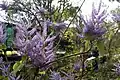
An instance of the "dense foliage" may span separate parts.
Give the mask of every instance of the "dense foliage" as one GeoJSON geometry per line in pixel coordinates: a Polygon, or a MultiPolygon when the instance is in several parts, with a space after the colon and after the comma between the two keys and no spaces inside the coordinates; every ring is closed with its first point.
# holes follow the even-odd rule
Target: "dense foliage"
{"type": "Polygon", "coordinates": [[[1,10],[3,10],[7,16],[4,20],[4,22],[0,21],[0,76],[0,80],[119,80],[120,72],[120,63],[119,58],[120,46],[119,42],[120,38],[119,39],[120,25],[120,9],[118,8],[115,10],[111,11],[111,14],[107,13],[107,8],[103,4],[102,0],[99,1],[99,6],[95,6],[94,2],[92,5],[92,10],[90,16],[87,15],[87,17],[82,14],[81,8],[85,1],[85,0],[77,7],[72,6],[72,3],[69,2],[69,0],[59,0],[57,5],[53,5],[53,0],[14,0],[10,3],[4,2],[0,6],[1,10]],[[109,14],[113,21],[106,21],[109,14]]]}

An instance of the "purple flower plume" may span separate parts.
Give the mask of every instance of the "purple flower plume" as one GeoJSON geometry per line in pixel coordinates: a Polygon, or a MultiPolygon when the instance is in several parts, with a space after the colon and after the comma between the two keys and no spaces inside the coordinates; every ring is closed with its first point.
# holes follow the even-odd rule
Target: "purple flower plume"
{"type": "Polygon", "coordinates": [[[4,31],[4,26],[5,26],[1,21],[0,24],[0,43],[4,43],[6,38],[6,33],[4,31]]]}
{"type": "Polygon", "coordinates": [[[14,74],[12,74],[14,73],[10,71],[10,68],[11,64],[9,63],[5,64],[3,60],[3,57],[0,57],[0,71],[2,72],[1,76],[8,77],[8,80],[23,80],[19,78],[21,77],[19,76],[21,75],[17,76],[14,74]]]}
{"type": "Polygon", "coordinates": [[[74,64],[74,69],[75,71],[79,71],[81,67],[80,62],[79,64],[78,62],[74,64]]]}
{"type": "Polygon", "coordinates": [[[22,25],[16,26],[16,28],[17,30],[15,43],[16,47],[20,50],[18,51],[24,55],[25,54],[27,54],[30,58],[30,59],[35,66],[42,68],[45,67],[43,68],[48,68],[50,64],[49,63],[54,60],[55,55],[54,54],[53,47],[54,41],[56,37],[55,35],[51,35],[49,34],[48,36],[48,28],[47,21],[43,21],[45,22],[42,21],[42,29],[43,29],[41,33],[39,30],[38,32],[36,28],[32,28],[31,30],[27,31],[27,27],[26,29],[25,26],[20,26],[22,25]]]}
{"type": "Polygon", "coordinates": [[[120,13],[113,13],[112,16],[113,21],[120,22],[120,13]]]}
{"type": "Polygon", "coordinates": [[[116,64],[114,64],[115,67],[116,68],[112,70],[116,72],[115,73],[118,75],[120,75],[120,63],[116,64]]]}
{"type": "Polygon", "coordinates": [[[9,5],[8,4],[7,2],[2,2],[4,3],[0,4],[0,8],[3,10],[8,10],[9,5]]]}
{"type": "Polygon", "coordinates": [[[25,48],[28,41],[27,39],[26,41],[28,33],[27,32],[27,28],[26,27],[21,25],[17,25],[16,28],[16,36],[14,42],[15,46],[20,50],[20,54],[21,54],[25,53],[26,49],[25,51],[26,48],[25,48]]]}
{"type": "Polygon", "coordinates": [[[106,12],[105,8],[104,10],[101,10],[101,3],[103,2],[100,1],[98,9],[95,8],[93,3],[92,10],[91,17],[85,19],[83,16],[81,18],[84,24],[83,30],[83,34],[79,36],[85,37],[89,37],[87,38],[91,37],[92,39],[97,37],[101,37],[106,31],[105,27],[104,29],[102,25],[102,24],[107,15],[106,12]]]}
{"type": "Polygon", "coordinates": [[[58,72],[53,71],[51,75],[50,76],[50,80],[74,80],[75,77],[74,76],[72,73],[68,73],[61,71],[63,75],[64,74],[66,76],[61,77],[60,73],[58,72]]]}
{"type": "Polygon", "coordinates": [[[59,73],[58,73],[54,71],[53,71],[51,75],[50,80],[64,80],[59,73]]]}

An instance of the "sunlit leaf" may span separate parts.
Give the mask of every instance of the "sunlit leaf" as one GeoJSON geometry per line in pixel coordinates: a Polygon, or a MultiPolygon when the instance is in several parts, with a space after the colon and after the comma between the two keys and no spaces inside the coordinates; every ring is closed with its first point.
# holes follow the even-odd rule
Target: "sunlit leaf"
{"type": "Polygon", "coordinates": [[[45,74],[47,72],[43,71],[40,71],[39,74],[45,74]]]}
{"type": "Polygon", "coordinates": [[[97,41],[97,46],[100,53],[102,56],[105,52],[105,50],[104,46],[105,48],[104,43],[101,39],[101,41],[97,41]]]}

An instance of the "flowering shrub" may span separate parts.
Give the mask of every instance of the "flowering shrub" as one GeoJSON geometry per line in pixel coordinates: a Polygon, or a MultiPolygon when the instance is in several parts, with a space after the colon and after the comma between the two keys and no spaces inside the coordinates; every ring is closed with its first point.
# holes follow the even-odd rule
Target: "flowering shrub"
{"type": "Polygon", "coordinates": [[[106,31],[106,30],[103,26],[102,24],[104,20],[107,16],[107,15],[106,11],[107,12],[104,8],[104,10],[101,10],[102,2],[100,2],[97,10],[94,5],[93,3],[92,8],[92,12],[90,17],[86,19],[82,17],[83,18],[81,18],[84,24],[83,31],[83,35],[82,33],[81,37],[87,37],[89,40],[89,38],[93,39],[99,37],[101,37],[106,31]]]}
{"type": "Polygon", "coordinates": [[[7,13],[6,19],[8,23],[0,22],[0,79],[3,80],[107,80],[111,79],[119,80],[119,76],[120,72],[119,67],[120,67],[119,63],[114,65],[118,61],[119,57],[119,51],[120,47],[119,42],[120,38],[119,37],[119,25],[118,23],[116,27],[116,22],[119,23],[119,17],[119,13],[112,13],[112,18],[114,22],[110,22],[110,23],[106,22],[105,20],[108,14],[106,9],[103,9],[104,4],[101,0],[97,8],[93,3],[92,7],[92,11],[89,17],[86,17],[82,15],[79,17],[78,11],[79,13],[83,4],[79,7],[74,7],[66,0],[57,2],[61,5],[54,7],[51,0],[47,0],[49,1],[43,0],[39,1],[39,0],[26,1],[14,0],[13,3],[6,3],[0,4],[1,10],[5,10],[6,15],[7,13]],[[71,24],[75,24],[78,23],[80,24],[76,27],[70,27],[71,24]],[[7,55],[10,50],[12,55],[7,55]],[[65,21],[70,21],[70,23],[65,23],[65,21]],[[15,50],[16,54],[12,54],[15,50]],[[108,25],[111,23],[113,24],[110,26],[108,25]],[[19,57],[21,59],[15,59],[19,57]]]}

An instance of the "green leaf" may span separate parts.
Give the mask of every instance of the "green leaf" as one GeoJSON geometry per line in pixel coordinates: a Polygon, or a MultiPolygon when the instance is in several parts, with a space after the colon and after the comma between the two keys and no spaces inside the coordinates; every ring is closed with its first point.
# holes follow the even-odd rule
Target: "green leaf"
{"type": "Polygon", "coordinates": [[[8,77],[2,76],[0,74],[0,80],[8,80],[8,77]]]}
{"type": "Polygon", "coordinates": [[[19,60],[18,62],[16,62],[13,66],[13,70],[16,70],[20,64],[19,60]]]}
{"type": "Polygon", "coordinates": [[[22,62],[23,61],[20,61],[16,62],[13,66],[13,73],[16,73],[22,69],[24,65],[22,62]]]}
{"type": "Polygon", "coordinates": [[[114,33],[112,30],[109,32],[108,39],[109,40],[113,37],[114,33]]]}
{"type": "Polygon", "coordinates": [[[2,80],[8,80],[8,77],[4,77],[4,79],[2,80]]]}
{"type": "Polygon", "coordinates": [[[42,71],[37,74],[45,74],[47,72],[44,71],[42,71]]]}
{"type": "Polygon", "coordinates": [[[22,62],[26,61],[27,57],[28,56],[23,56],[22,58],[22,62]]]}
{"type": "Polygon", "coordinates": [[[4,44],[0,44],[0,49],[6,49],[6,45],[4,44]]]}
{"type": "Polygon", "coordinates": [[[120,78],[116,78],[118,79],[114,79],[116,80],[120,80],[120,78]]]}
{"type": "Polygon", "coordinates": [[[13,66],[13,73],[16,73],[22,69],[27,58],[27,56],[23,56],[21,61],[17,61],[13,66]]]}
{"type": "Polygon", "coordinates": [[[97,47],[100,52],[100,53],[102,56],[105,52],[104,43],[103,41],[97,41],[97,47]]]}
{"type": "Polygon", "coordinates": [[[88,40],[86,40],[85,45],[85,50],[88,50],[90,46],[88,45],[90,45],[90,41],[88,40]]]}
{"type": "Polygon", "coordinates": [[[0,75],[0,80],[3,80],[4,78],[5,77],[0,75]]]}

